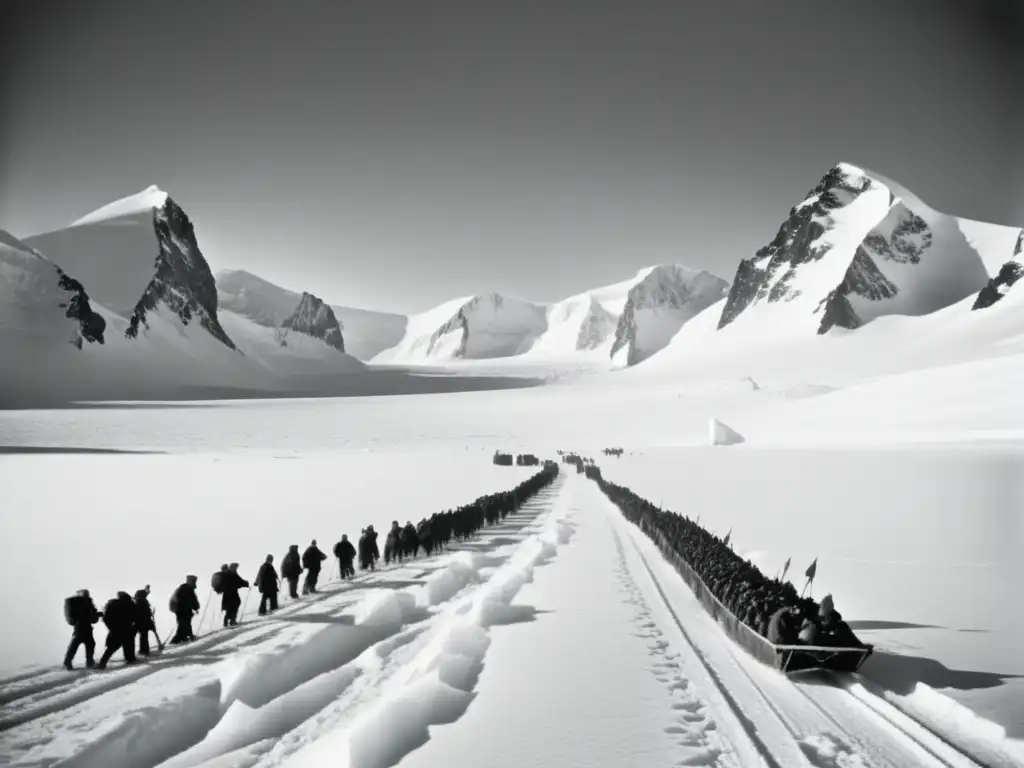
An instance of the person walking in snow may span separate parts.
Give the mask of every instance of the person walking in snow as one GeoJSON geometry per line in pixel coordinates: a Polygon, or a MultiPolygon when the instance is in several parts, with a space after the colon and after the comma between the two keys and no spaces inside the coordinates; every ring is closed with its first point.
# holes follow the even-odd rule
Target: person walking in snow
{"type": "Polygon", "coordinates": [[[159,638],[156,633],[153,611],[148,599],[149,591],[149,586],[143,589],[137,590],[134,596],[134,622],[139,641],[138,648],[139,655],[150,656],[149,635],[151,631],[157,639],[159,646],[159,638]]]}
{"type": "Polygon", "coordinates": [[[241,598],[239,594],[240,589],[250,587],[249,582],[243,579],[237,572],[239,563],[231,563],[224,575],[222,581],[222,609],[224,613],[224,627],[237,625],[238,612],[241,607],[241,598]]]}
{"type": "Polygon", "coordinates": [[[333,551],[335,556],[339,562],[339,573],[341,579],[353,578],[355,574],[354,567],[354,563],[356,556],[356,550],[352,543],[348,539],[347,534],[343,534],[342,539],[335,546],[333,551]]]}
{"type": "Polygon", "coordinates": [[[261,594],[261,598],[258,611],[259,615],[263,616],[270,612],[277,610],[278,606],[279,577],[273,564],[274,558],[272,554],[268,554],[264,562],[259,569],[254,584],[261,594]]]}
{"type": "Polygon", "coordinates": [[[119,591],[116,597],[107,602],[104,609],[103,620],[108,630],[105,645],[105,650],[95,668],[101,670],[105,669],[110,659],[117,650],[123,650],[125,664],[136,664],[135,647],[135,606],[130,595],[126,592],[119,591]]]}
{"type": "Polygon", "coordinates": [[[176,618],[177,626],[176,631],[170,642],[175,645],[196,639],[192,626],[193,616],[200,611],[200,604],[196,592],[198,577],[194,575],[188,575],[185,582],[176,589],[171,598],[169,608],[176,618]]]}
{"type": "Polygon", "coordinates": [[[304,552],[302,558],[302,564],[306,570],[306,577],[304,581],[302,595],[317,593],[316,588],[322,564],[327,557],[318,547],[315,539],[313,539],[310,546],[304,552]]]}
{"type": "Polygon", "coordinates": [[[289,590],[289,594],[292,599],[298,599],[298,581],[302,571],[302,567],[298,549],[298,545],[291,545],[281,564],[281,577],[288,582],[289,590]]]}
{"type": "Polygon", "coordinates": [[[66,599],[64,607],[65,619],[74,630],[64,658],[64,668],[70,671],[74,669],[72,662],[80,646],[85,646],[87,668],[92,668],[96,665],[94,660],[95,644],[92,626],[97,623],[101,616],[94,603],[88,589],[81,589],[73,596],[66,599]]]}

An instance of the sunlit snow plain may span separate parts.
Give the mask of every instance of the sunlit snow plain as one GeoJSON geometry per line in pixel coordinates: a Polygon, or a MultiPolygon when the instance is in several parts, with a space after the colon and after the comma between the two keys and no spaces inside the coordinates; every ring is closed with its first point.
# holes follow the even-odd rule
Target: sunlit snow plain
{"type": "MultiPolygon", "coordinates": [[[[4,510],[0,543],[5,613],[2,662],[8,676],[28,665],[58,663],[69,633],[60,611],[63,597],[87,586],[99,600],[151,583],[161,636],[171,628],[166,598],[187,572],[198,574],[204,602],[209,576],[222,562],[237,561],[249,579],[264,556],[315,540],[325,549],[371,522],[380,530],[518,483],[531,471],[491,465],[494,449],[553,455],[558,447],[596,457],[608,477],[731,538],[737,550],[772,574],[791,556],[790,578],[801,588],[803,570],[818,557],[815,597],[830,591],[845,619],[879,650],[863,671],[904,707],[993,765],[1014,765],[1024,736],[1024,612],[1019,594],[1024,536],[1024,410],[1019,407],[1024,368],[1011,353],[963,364],[936,358],[927,368],[881,376],[797,373],[766,365],[750,379],[728,370],[698,379],[648,369],[563,379],[538,388],[388,397],[117,405],[0,412],[0,444],[19,450],[0,457],[4,510]],[[742,446],[708,447],[710,417],[719,418],[747,438],[742,446]],[[608,445],[627,449],[620,459],[599,454],[608,445]],[[25,453],[32,449],[75,449],[75,454],[25,453]],[[151,452],[139,455],[88,453],[97,449],[151,452]]],[[[420,647],[411,639],[406,661],[394,648],[369,666],[396,675],[338,712],[329,671],[310,667],[322,707],[282,698],[276,705],[303,716],[286,733],[246,726],[232,732],[223,680],[252,677],[235,667],[305,643],[322,618],[294,623],[287,638],[238,640],[240,651],[163,669],[160,695],[140,681],[0,732],[0,749],[26,765],[101,765],[149,733],[145,712],[182,706],[180,696],[218,678],[222,705],[202,709],[156,753],[161,760],[209,738],[227,741],[169,765],[470,765],[472,733],[508,733],[502,758],[510,765],[667,765],[687,758],[705,764],[744,765],[743,733],[730,731],[710,682],[691,675],[688,689],[707,709],[693,731],[661,722],[672,705],[630,639],[644,620],[625,618],[610,575],[627,566],[607,533],[614,520],[593,485],[572,476],[567,494],[537,525],[560,544],[553,560],[510,591],[493,582],[494,568],[478,561],[467,565],[479,585],[510,601],[518,591],[538,612],[527,621],[484,622],[489,650],[471,702],[415,681],[420,647]],[[389,756],[364,745],[386,739],[394,719],[379,712],[394,707],[431,738],[410,735],[406,751],[389,756]],[[472,728],[471,732],[387,702],[401,684],[472,728]],[[574,701],[582,708],[556,729],[566,740],[560,750],[536,746],[560,741],[530,730],[574,701]],[[121,725],[116,738],[91,737],[99,712],[121,725]],[[627,736],[623,719],[649,724],[627,736]],[[147,690],[157,699],[130,699],[128,692],[147,690]],[[598,690],[613,700],[597,706],[598,690]]],[[[459,658],[482,658],[476,629],[463,627],[440,643],[459,658]]],[[[331,611],[380,611],[399,627],[402,605],[380,608],[341,601],[331,611]]],[[[257,708],[287,694],[284,683],[239,699],[257,708]]],[[[464,621],[457,604],[412,598],[464,621]]],[[[705,621],[680,592],[683,621],[705,621]]],[[[625,592],[643,590],[635,563],[625,592]]]]}

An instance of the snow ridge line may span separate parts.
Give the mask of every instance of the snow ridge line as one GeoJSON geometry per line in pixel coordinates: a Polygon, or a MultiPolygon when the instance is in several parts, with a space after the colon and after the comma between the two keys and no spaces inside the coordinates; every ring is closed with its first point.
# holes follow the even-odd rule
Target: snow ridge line
{"type": "Polygon", "coordinates": [[[532,618],[532,607],[510,605],[522,586],[532,580],[534,570],[554,557],[559,547],[570,542],[574,529],[567,514],[554,509],[544,517],[542,530],[523,541],[509,559],[480,585],[443,605],[429,627],[396,650],[372,648],[354,663],[362,669],[360,682],[314,719],[286,736],[257,765],[261,768],[300,768],[318,764],[321,759],[355,768],[384,768],[395,765],[405,756],[428,741],[430,726],[454,723],[465,712],[475,696],[474,689],[490,643],[489,628],[532,618]]]}

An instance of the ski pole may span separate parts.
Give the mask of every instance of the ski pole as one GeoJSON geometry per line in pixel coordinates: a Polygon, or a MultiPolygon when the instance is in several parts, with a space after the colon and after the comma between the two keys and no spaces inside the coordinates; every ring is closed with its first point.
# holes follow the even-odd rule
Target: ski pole
{"type": "Polygon", "coordinates": [[[164,645],[159,636],[158,632],[156,628],[155,619],[155,614],[152,608],[150,609],[151,621],[151,625],[153,633],[157,640],[159,650],[163,650],[164,645]]]}

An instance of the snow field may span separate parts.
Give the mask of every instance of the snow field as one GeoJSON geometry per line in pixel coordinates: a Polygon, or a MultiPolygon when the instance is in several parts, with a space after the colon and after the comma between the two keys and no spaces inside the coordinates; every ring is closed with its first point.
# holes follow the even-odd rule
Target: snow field
{"type": "MultiPolygon", "coordinates": [[[[50,690],[47,703],[15,701],[0,733],[0,753],[13,755],[16,765],[83,765],[180,766],[203,765],[219,756],[240,753],[255,757],[270,751],[272,761],[303,744],[302,729],[288,737],[295,728],[352,713],[353,701],[372,704],[402,648],[418,648],[421,665],[427,658],[424,653],[448,630],[458,648],[460,615],[444,606],[454,600],[462,605],[488,606],[512,597],[515,577],[552,550],[559,538],[556,520],[544,525],[558,487],[543,490],[514,515],[470,542],[466,550],[418,561],[412,565],[363,576],[237,628],[216,633],[233,639],[213,655],[202,640],[160,656],[140,670],[128,669],[88,677],[94,688],[69,697],[66,691],[50,690]],[[412,569],[426,577],[415,581],[387,580],[391,575],[412,569]],[[10,724],[13,707],[22,709],[20,728],[10,724]]],[[[481,623],[498,620],[494,614],[478,610],[469,617],[481,623]]],[[[412,677],[420,678],[434,667],[429,663],[412,677]]],[[[427,714],[437,710],[428,701],[427,714]]],[[[65,672],[62,689],[69,685],[65,672]]]]}

